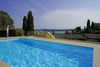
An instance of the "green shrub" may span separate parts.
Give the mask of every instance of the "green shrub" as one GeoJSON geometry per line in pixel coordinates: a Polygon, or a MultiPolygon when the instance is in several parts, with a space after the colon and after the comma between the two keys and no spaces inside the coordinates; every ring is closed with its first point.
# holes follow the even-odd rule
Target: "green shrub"
{"type": "MultiPolygon", "coordinates": [[[[9,32],[9,36],[23,36],[24,35],[24,31],[21,29],[10,29],[9,32]]],[[[5,37],[6,35],[6,30],[0,30],[0,37],[5,37]]]]}
{"type": "Polygon", "coordinates": [[[6,30],[0,30],[0,37],[2,37],[6,36],[6,30]]]}

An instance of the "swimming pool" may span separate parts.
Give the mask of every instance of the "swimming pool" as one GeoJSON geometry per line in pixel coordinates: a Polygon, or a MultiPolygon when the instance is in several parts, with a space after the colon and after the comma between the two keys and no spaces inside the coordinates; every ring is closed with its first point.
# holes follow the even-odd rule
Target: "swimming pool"
{"type": "Polygon", "coordinates": [[[19,38],[19,39],[3,40],[0,41],[0,60],[1,60],[13,67],[93,67],[93,49],[91,48],[82,47],[69,45],[62,44],[49,42],[43,41],[34,40],[26,39],[19,38]]]}

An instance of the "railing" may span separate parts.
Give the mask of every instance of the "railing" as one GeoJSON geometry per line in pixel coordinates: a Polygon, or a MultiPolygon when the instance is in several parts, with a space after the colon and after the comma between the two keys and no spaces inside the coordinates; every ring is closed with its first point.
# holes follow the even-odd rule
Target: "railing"
{"type": "Polygon", "coordinates": [[[86,40],[98,40],[99,42],[100,38],[100,34],[52,34],[57,38],[69,39],[73,39],[86,40]]]}
{"type": "Polygon", "coordinates": [[[72,32],[72,29],[35,29],[35,32],[50,32],[52,34],[61,33],[72,32]]]}

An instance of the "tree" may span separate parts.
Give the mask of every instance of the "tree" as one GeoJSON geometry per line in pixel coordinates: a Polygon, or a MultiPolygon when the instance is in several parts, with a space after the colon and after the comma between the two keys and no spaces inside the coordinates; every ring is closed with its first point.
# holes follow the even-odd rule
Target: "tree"
{"type": "Polygon", "coordinates": [[[92,31],[94,28],[94,23],[93,20],[91,25],[92,31]]]}
{"type": "Polygon", "coordinates": [[[0,29],[6,29],[8,24],[10,28],[14,28],[14,24],[13,26],[14,22],[13,20],[10,16],[10,15],[7,14],[9,13],[2,11],[0,11],[0,29]]]}
{"type": "Polygon", "coordinates": [[[33,21],[32,11],[29,11],[28,14],[27,19],[28,17],[27,26],[27,30],[30,31],[34,31],[34,23],[33,25],[34,21],[33,23],[34,19],[33,21]]]}
{"type": "Polygon", "coordinates": [[[87,23],[87,30],[90,29],[90,20],[88,18],[87,23]]]}
{"type": "Polygon", "coordinates": [[[79,32],[81,31],[81,27],[79,26],[80,27],[76,27],[76,31],[79,32]]]}
{"type": "Polygon", "coordinates": [[[27,20],[26,16],[24,16],[23,21],[23,29],[26,34],[27,31],[27,20]]]}
{"type": "Polygon", "coordinates": [[[88,18],[87,23],[87,28],[83,31],[86,33],[92,33],[92,30],[90,24],[90,20],[88,18]]]}
{"type": "Polygon", "coordinates": [[[100,23],[95,23],[94,26],[95,31],[96,30],[100,30],[100,23]]]}
{"type": "Polygon", "coordinates": [[[73,33],[80,33],[81,31],[81,27],[79,26],[77,27],[74,29],[73,28],[73,33]]]}

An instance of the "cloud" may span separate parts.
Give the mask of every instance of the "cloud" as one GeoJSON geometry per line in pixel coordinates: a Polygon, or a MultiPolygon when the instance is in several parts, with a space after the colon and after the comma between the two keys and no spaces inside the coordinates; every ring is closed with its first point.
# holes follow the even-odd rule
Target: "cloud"
{"type": "Polygon", "coordinates": [[[87,19],[89,19],[93,21],[98,22],[100,21],[100,14],[99,16],[100,12],[100,11],[96,11],[84,9],[79,9],[81,10],[54,10],[49,12],[42,15],[41,17],[44,22],[43,24],[46,25],[45,28],[49,28],[47,27],[52,28],[56,28],[60,29],[61,27],[61,29],[70,28],[75,28],[76,26],[80,26],[84,27],[86,25],[87,19]]]}

